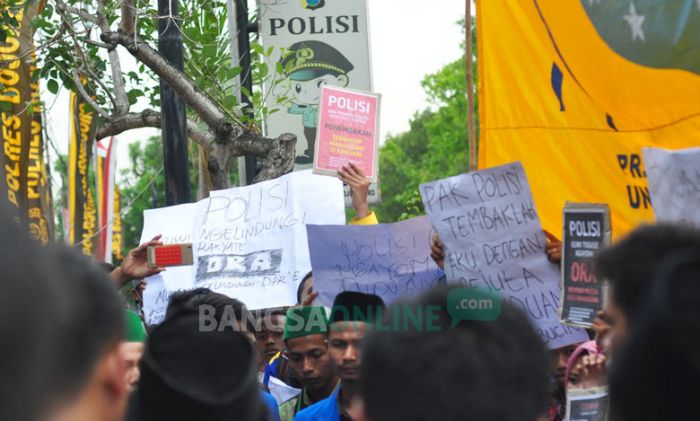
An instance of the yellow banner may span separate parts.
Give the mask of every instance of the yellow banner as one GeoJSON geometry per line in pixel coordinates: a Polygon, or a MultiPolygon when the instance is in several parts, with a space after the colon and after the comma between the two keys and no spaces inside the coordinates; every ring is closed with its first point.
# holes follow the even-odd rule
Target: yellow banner
{"type": "Polygon", "coordinates": [[[675,149],[700,145],[700,36],[696,36],[700,26],[699,10],[682,11],[666,2],[647,0],[630,1],[496,0],[477,0],[477,19],[480,137],[479,166],[483,168],[520,160],[525,167],[543,225],[550,232],[561,235],[562,210],[566,201],[577,202],[608,203],[611,209],[613,234],[617,238],[640,223],[654,220],[640,147],[651,146],[675,149]]]}

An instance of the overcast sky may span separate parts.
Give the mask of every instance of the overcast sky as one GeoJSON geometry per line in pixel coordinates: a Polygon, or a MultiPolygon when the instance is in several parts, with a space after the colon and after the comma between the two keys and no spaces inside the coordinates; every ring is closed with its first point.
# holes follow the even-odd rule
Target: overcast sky
{"type": "MultiPolygon", "coordinates": [[[[463,36],[457,22],[464,17],[465,4],[464,0],[443,0],[431,3],[421,0],[368,0],[369,6],[370,35],[374,91],[382,94],[381,126],[382,140],[389,133],[395,134],[408,130],[410,118],[414,113],[427,107],[428,103],[419,83],[426,74],[436,72],[445,65],[461,57],[460,44],[463,36]]],[[[69,116],[68,95],[64,90],[57,98],[42,90],[47,109],[47,130],[57,148],[63,153],[67,153],[69,131],[67,123],[69,116]]],[[[131,130],[117,137],[119,144],[117,155],[118,168],[123,169],[129,167],[127,143],[142,140],[159,132],[155,129],[131,130]]]]}

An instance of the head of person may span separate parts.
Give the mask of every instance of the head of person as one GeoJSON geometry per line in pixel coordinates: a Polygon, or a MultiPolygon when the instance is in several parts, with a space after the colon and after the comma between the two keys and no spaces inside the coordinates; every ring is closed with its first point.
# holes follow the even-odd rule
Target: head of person
{"type": "Polygon", "coordinates": [[[328,349],[327,325],[328,321],[324,307],[319,306],[307,306],[305,307],[293,307],[287,311],[284,334],[284,340],[291,369],[295,378],[298,379],[311,396],[319,396],[326,393],[334,387],[338,380],[332,369],[328,349]]]}
{"type": "Polygon", "coordinates": [[[285,345],[283,338],[286,314],[285,310],[281,309],[267,309],[261,311],[260,317],[257,318],[255,329],[255,343],[262,361],[268,362],[283,350],[285,345]]]}
{"type": "Polygon", "coordinates": [[[554,380],[552,393],[555,397],[561,400],[564,396],[566,378],[565,378],[567,366],[569,359],[581,342],[578,342],[558,348],[549,351],[551,359],[551,375],[554,380]]]}
{"type": "Polygon", "coordinates": [[[0,265],[2,272],[0,283],[0,334],[6,341],[1,352],[0,365],[0,420],[32,421],[40,418],[50,405],[57,388],[51,386],[49,373],[58,363],[51,350],[64,339],[59,332],[60,300],[58,280],[55,276],[61,268],[46,256],[45,249],[34,243],[13,221],[8,210],[0,205],[0,265]]]}
{"type": "Polygon", "coordinates": [[[220,294],[199,290],[194,293],[179,295],[169,304],[164,321],[151,332],[141,363],[141,378],[137,389],[132,396],[128,421],[181,421],[199,419],[213,421],[222,420],[263,420],[266,415],[257,384],[256,352],[252,343],[244,334],[229,326],[218,328],[225,323],[217,323],[217,329],[202,329],[199,306],[204,304],[215,308],[214,317],[226,317],[224,312],[228,305],[220,294]]]}
{"type": "Polygon", "coordinates": [[[672,254],[686,250],[700,250],[700,231],[689,226],[665,223],[641,226],[614,245],[601,251],[595,258],[595,268],[598,278],[607,280],[610,285],[611,296],[606,312],[612,323],[610,342],[612,354],[625,342],[631,321],[643,308],[641,304],[642,299],[652,287],[654,279],[653,275],[664,258],[672,254]]]}
{"type": "Polygon", "coordinates": [[[59,325],[57,329],[63,339],[51,349],[54,366],[47,377],[55,389],[54,401],[46,418],[50,420],[85,419],[122,420],[125,412],[128,395],[126,380],[126,365],[121,347],[125,332],[124,305],[113,283],[106,272],[86,256],[81,255],[77,250],[55,245],[46,251],[58,270],[53,276],[53,281],[59,285],[63,293],[60,302],[62,307],[56,316],[59,325]]]}
{"type": "Polygon", "coordinates": [[[447,308],[448,295],[456,286],[439,286],[414,299],[398,303],[388,310],[383,326],[399,326],[398,330],[377,329],[366,338],[361,374],[361,387],[364,404],[364,415],[360,418],[369,421],[400,420],[479,420],[502,421],[534,421],[545,412],[548,402],[549,360],[546,348],[525,314],[505,301],[501,303],[501,312],[494,321],[453,320],[447,308]],[[414,317],[418,314],[425,315],[420,323],[406,323],[408,311],[414,317]]]}
{"type": "Polygon", "coordinates": [[[332,306],[328,327],[328,347],[330,359],[334,371],[344,385],[358,384],[360,376],[360,365],[362,361],[362,348],[365,337],[377,320],[382,317],[384,306],[383,300],[377,295],[346,291],[337,295],[332,306]]]}
{"type": "Polygon", "coordinates": [[[354,68],[353,64],[339,51],[332,46],[323,42],[314,40],[305,40],[291,45],[287,55],[281,63],[285,70],[290,87],[289,96],[295,104],[307,106],[317,105],[319,103],[321,87],[325,85],[344,87],[349,83],[348,73],[354,68]]]}
{"type": "Polygon", "coordinates": [[[125,314],[126,326],[126,334],[121,346],[122,351],[126,364],[126,383],[130,392],[134,390],[138,382],[140,374],[139,368],[139,364],[145,348],[145,343],[147,336],[145,328],[142,321],[138,315],[132,311],[126,310],[125,314]]]}
{"type": "Polygon", "coordinates": [[[313,291],[313,274],[310,270],[304,277],[300,283],[297,290],[297,304],[303,304],[313,291]]]}
{"type": "Polygon", "coordinates": [[[627,341],[622,345],[612,361],[609,379],[610,391],[611,419],[622,421],[646,419],[696,419],[695,401],[700,394],[700,314],[700,249],[695,250],[671,255],[665,259],[653,276],[653,285],[640,302],[645,310],[637,314],[629,326],[627,341]]]}

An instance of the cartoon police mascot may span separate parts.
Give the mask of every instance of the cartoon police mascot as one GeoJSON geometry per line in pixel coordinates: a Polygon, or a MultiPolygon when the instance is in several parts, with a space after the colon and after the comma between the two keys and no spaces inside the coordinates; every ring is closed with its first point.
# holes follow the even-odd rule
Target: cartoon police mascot
{"type": "Polygon", "coordinates": [[[348,73],[353,70],[353,65],[341,52],[324,42],[309,40],[295,43],[289,49],[289,53],[281,62],[289,83],[289,96],[291,103],[287,110],[289,114],[300,114],[307,144],[307,148],[302,155],[297,156],[295,163],[304,165],[313,163],[319,104],[322,85],[329,85],[345,87],[349,84],[348,73]]]}

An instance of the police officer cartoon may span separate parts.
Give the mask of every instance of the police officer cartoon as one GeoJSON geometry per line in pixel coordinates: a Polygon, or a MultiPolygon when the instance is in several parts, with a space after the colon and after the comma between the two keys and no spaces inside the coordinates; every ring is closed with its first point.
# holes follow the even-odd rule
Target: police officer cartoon
{"type": "Polygon", "coordinates": [[[333,47],[321,41],[308,40],[295,43],[289,49],[288,53],[281,63],[285,71],[289,90],[287,94],[291,102],[287,110],[289,114],[300,114],[307,145],[304,155],[298,155],[294,163],[305,165],[313,162],[321,87],[327,85],[346,87],[349,82],[348,73],[354,69],[353,65],[343,54],[333,47]]]}

